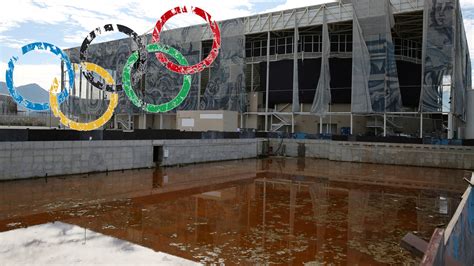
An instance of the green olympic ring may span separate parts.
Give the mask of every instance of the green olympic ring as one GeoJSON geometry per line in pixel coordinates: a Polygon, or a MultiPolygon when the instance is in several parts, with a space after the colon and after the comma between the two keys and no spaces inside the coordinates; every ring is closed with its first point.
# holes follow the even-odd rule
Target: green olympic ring
{"type": "MultiPolygon", "coordinates": [[[[158,105],[147,103],[140,99],[139,98],[133,89],[131,82],[131,72],[132,66],[136,63],[139,58],[139,53],[136,51],[129,57],[123,69],[122,78],[122,86],[127,96],[134,105],[150,113],[164,113],[172,110],[181,104],[186,98],[189,92],[191,85],[191,75],[183,75],[183,84],[177,96],[168,102],[158,105]]],[[[180,65],[188,66],[189,65],[185,57],[177,50],[171,47],[157,43],[147,45],[147,52],[152,53],[161,52],[169,55],[176,59],[180,65]]]]}

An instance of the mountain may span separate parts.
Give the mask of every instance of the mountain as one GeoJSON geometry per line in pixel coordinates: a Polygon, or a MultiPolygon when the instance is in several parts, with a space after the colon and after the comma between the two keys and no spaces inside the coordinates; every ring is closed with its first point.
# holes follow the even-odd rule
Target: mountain
{"type": "Polygon", "coordinates": [[[0,80],[0,94],[4,94],[9,95],[8,91],[6,87],[6,83],[5,82],[1,82],[0,80]]]}
{"type": "MultiPolygon", "coordinates": [[[[25,98],[33,102],[49,102],[49,95],[47,91],[43,89],[37,84],[32,83],[34,84],[29,84],[21,86],[19,86],[16,88],[19,93],[25,98]]],[[[5,82],[0,82],[0,94],[10,95],[5,82]]],[[[23,106],[18,106],[18,109],[21,110],[25,111],[26,110],[23,106]]]]}
{"type": "MultiPolygon", "coordinates": [[[[37,84],[33,83],[34,84],[29,84],[21,86],[19,86],[16,88],[19,93],[25,98],[31,101],[36,102],[48,102],[49,100],[49,95],[47,91],[43,89],[37,84]]],[[[5,82],[0,82],[0,94],[10,95],[5,82]]]]}

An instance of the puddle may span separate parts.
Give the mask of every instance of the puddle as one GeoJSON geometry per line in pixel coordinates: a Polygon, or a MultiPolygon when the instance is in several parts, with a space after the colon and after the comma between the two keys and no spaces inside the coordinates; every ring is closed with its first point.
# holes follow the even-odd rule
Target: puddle
{"type": "Polygon", "coordinates": [[[75,225],[161,252],[202,263],[283,264],[299,264],[318,265],[322,263],[339,264],[388,264],[415,263],[419,261],[398,246],[401,239],[407,232],[413,232],[428,241],[435,227],[447,224],[457,205],[465,186],[462,180],[464,171],[454,170],[334,162],[312,159],[279,159],[247,160],[194,165],[178,168],[152,169],[43,179],[0,182],[0,232],[57,221],[75,225]]]}

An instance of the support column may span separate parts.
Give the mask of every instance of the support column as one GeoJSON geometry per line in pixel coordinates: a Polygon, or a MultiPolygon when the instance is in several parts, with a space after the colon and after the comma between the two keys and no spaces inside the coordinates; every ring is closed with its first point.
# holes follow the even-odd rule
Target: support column
{"type": "Polygon", "coordinates": [[[292,115],[292,133],[295,133],[294,129],[295,129],[294,114],[293,112],[292,115]]]}
{"type": "Polygon", "coordinates": [[[473,90],[468,89],[466,93],[467,98],[467,102],[466,109],[467,107],[466,118],[466,126],[465,139],[474,139],[474,90],[473,90]]]}
{"type": "Polygon", "coordinates": [[[298,38],[299,36],[297,22],[297,17],[295,12],[295,24],[293,40],[293,82],[292,91],[293,89],[292,96],[292,113],[293,113],[297,112],[302,110],[301,109],[299,99],[299,89],[298,68],[298,38]]]}
{"type": "MultiPolygon", "coordinates": [[[[79,99],[82,99],[82,75],[83,77],[82,73],[79,73],[79,96],[78,94],[79,99]]],[[[114,74],[114,80],[118,80],[116,78],[116,74],[114,74]]],[[[79,109],[80,107],[80,101],[79,103],[79,109]]]]}
{"type": "Polygon", "coordinates": [[[115,113],[113,117],[114,121],[113,120],[114,124],[114,129],[118,129],[118,125],[117,116],[115,113]]]}
{"type": "MultiPolygon", "coordinates": [[[[198,75],[198,90],[197,101],[197,105],[196,110],[200,110],[200,106],[201,90],[201,72],[202,74],[201,70],[198,75]]],[[[202,41],[200,41],[199,50],[199,60],[202,60],[202,41]]],[[[210,67],[208,70],[210,71],[210,67]]],[[[245,42],[244,43],[245,45],[245,42]]]]}
{"type": "MultiPolygon", "coordinates": [[[[64,66],[63,61],[61,61],[60,68],[60,91],[63,91],[64,89],[64,85],[66,81],[65,80],[64,66]]],[[[68,97],[67,102],[68,100],[68,105],[69,113],[71,113],[71,97],[68,97]]],[[[73,96],[74,94],[74,86],[73,88],[69,88],[73,90],[72,93],[73,96]]],[[[68,75],[68,79],[70,78],[68,75]]],[[[75,68],[74,71],[75,73],[75,68]]]]}
{"type": "Polygon", "coordinates": [[[383,136],[386,137],[387,135],[387,118],[386,113],[384,113],[383,120],[383,136]]]}
{"type": "Polygon", "coordinates": [[[250,90],[253,94],[254,90],[254,65],[253,63],[249,65],[251,65],[251,83],[250,81],[251,86],[250,90]]]}
{"type": "Polygon", "coordinates": [[[454,123],[453,115],[454,114],[450,113],[448,115],[448,139],[453,139],[454,137],[453,125],[454,123]]]}
{"type": "MultiPolygon", "coordinates": [[[[113,129],[118,129],[118,122],[117,115],[114,111],[113,118],[113,129]]],[[[113,71],[113,76],[114,80],[118,80],[116,79],[117,77],[117,71],[113,71]]],[[[117,90],[116,84],[113,85],[114,91],[118,91],[117,90]]],[[[80,91],[79,93],[79,99],[80,97],[80,91]]],[[[81,74],[80,76],[82,76],[81,74]]]]}
{"type": "Polygon", "coordinates": [[[268,31],[267,34],[267,53],[266,72],[266,90],[265,109],[265,131],[268,131],[268,113],[269,93],[269,85],[270,65],[270,31],[268,31]]]}
{"type": "Polygon", "coordinates": [[[423,138],[423,113],[420,113],[420,132],[419,137],[422,138],[423,138]]]}
{"type": "Polygon", "coordinates": [[[322,134],[323,132],[323,119],[321,115],[319,116],[320,120],[320,123],[319,134],[322,134]]]}
{"type": "MultiPolygon", "coordinates": [[[[90,97],[90,92],[92,92],[92,85],[88,83],[86,83],[86,99],[87,103],[86,101],[87,104],[91,98],[92,99],[91,95],[90,97]]],[[[86,121],[90,121],[91,120],[90,117],[88,109],[86,112],[85,118],[86,116],[86,121]]]]}
{"type": "MultiPolygon", "coordinates": [[[[60,70],[61,71],[60,78],[60,91],[63,91],[64,89],[65,80],[64,65],[63,61],[61,59],[60,70]]],[[[52,128],[52,111],[50,108],[49,113],[49,127],[52,128]]],[[[69,113],[71,113],[71,97],[68,97],[69,109],[69,113]]],[[[74,92],[75,84],[73,88],[73,94],[74,96],[74,92]]],[[[68,79],[70,78],[68,75],[68,79]]],[[[62,124],[60,123],[59,123],[60,125],[62,124]]],[[[75,69],[74,70],[75,72],[75,69]]]]}
{"type": "Polygon", "coordinates": [[[350,135],[353,135],[353,115],[351,112],[350,117],[350,135]]]}
{"type": "MultiPolygon", "coordinates": [[[[254,63],[250,64],[251,68],[251,79],[250,86],[251,84],[250,93],[251,94],[249,97],[250,104],[253,100],[255,95],[254,88],[254,63]]],[[[249,114],[247,113],[246,117],[246,121],[249,121],[249,114]]],[[[249,112],[253,112],[254,110],[253,111],[250,107],[252,105],[249,105],[249,106],[250,110],[246,110],[249,112]]],[[[258,114],[256,119],[257,119],[256,126],[258,129],[258,114]]],[[[256,111],[258,112],[258,99],[256,104],[257,110],[255,110],[256,111]]]]}

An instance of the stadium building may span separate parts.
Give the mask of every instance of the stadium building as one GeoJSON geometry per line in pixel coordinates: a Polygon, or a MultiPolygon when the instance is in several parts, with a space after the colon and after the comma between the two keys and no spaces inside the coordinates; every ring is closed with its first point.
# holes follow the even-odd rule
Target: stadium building
{"type": "MultiPolygon", "coordinates": [[[[467,103],[472,102],[470,57],[459,0],[345,0],[331,3],[220,21],[221,45],[218,57],[211,67],[193,76],[190,93],[184,103],[172,112],[157,114],[146,113],[133,105],[123,92],[113,119],[106,128],[129,129],[166,129],[235,131],[241,129],[255,129],[259,131],[302,132],[310,134],[401,136],[455,138],[474,138],[474,119],[467,103]]],[[[145,70],[135,70],[134,89],[144,101],[156,104],[166,102],[176,96],[182,85],[183,76],[167,71],[150,52],[145,70]]],[[[163,31],[159,42],[172,46],[183,54],[190,64],[196,64],[207,56],[211,49],[213,35],[207,24],[163,31]]],[[[68,115],[80,121],[91,120],[101,115],[107,107],[109,94],[91,86],[82,75],[77,74],[73,96],[62,107],[68,115]]],[[[87,61],[98,64],[112,73],[120,90],[123,65],[137,45],[130,38],[90,45],[87,61]]],[[[79,47],[67,50],[73,62],[79,62],[79,47]]],[[[141,37],[151,44],[151,33],[141,37]]]]}

